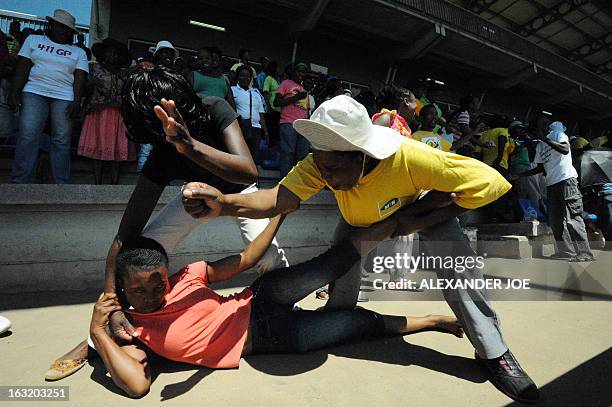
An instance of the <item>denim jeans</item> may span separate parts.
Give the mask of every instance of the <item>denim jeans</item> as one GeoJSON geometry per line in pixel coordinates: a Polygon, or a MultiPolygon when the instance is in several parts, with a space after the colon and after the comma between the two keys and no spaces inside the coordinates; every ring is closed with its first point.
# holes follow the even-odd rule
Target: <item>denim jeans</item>
{"type": "Polygon", "coordinates": [[[71,102],[47,97],[24,91],[21,96],[22,106],[20,117],[20,131],[16,147],[14,160],[12,164],[12,170],[11,183],[31,183],[36,167],[41,140],[46,122],[49,116],[51,120],[50,150],[49,155],[52,174],[55,183],[64,184],[69,182],[70,174],[70,142],[72,130],[72,122],[68,116],[66,111],[71,102]]]}
{"type": "Polygon", "coordinates": [[[280,175],[281,179],[285,177],[295,164],[304,159],[308,153],[310,148],[310,144],[306,138],[301,135],[294,129],[292,124],[288,123],[282,123],[280,126],[280,175]]]}
{"type": "Polygon", "coordinates": [[[302,299],[318,288],[338,278],[350,270],[353,264],[359,260],[359,255],[349,241],[344,241],[316,258],[297,265],[271,271],[258,278],[250,288],[254,294],[249,328],[251,333],[253,353],[271,353],[304,352],[329,346],[360,338],[384,335],[385,328],[382,316],[372,311],[361,309],[323,312],[317,311],[293,310],[293,304],[302,299]]]}
{"type": "Polygon", "coordinates": [[[137,158],[137,171],[139,174],[142,170],[147,160],[149,155],[153,148],[153,144],[141,144],[138,151],[137,158]]]}

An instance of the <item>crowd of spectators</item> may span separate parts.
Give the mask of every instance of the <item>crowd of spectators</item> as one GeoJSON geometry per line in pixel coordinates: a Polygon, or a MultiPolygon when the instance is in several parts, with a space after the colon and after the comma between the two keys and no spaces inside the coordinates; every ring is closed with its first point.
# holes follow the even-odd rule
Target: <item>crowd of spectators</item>
{"type": "MultiPolygon", "coordinates": [[[[18,22],[12,22],[8,33],[0,33],[0,57],[2,80],[0,88],[2,138],[11,136],[13,115],[7,107],[19,112],[19,131],[12,168],[11,183],[30,183],[36,179],[39,150],[48,152],[51,182],[66,183],[70,181],[70,148],[74,122],[81,122],[77,153],[91,159],[95,184],[102,184],[104,163],[110,163],[112,184],[119,183],[120,163],[134,160],[140,173],[154,145],[130,142],[121,114],[121,94],[123,83],[132,66],[151,67],[160,65],[183,75],[201,99],[213,97],[224,99],[238,114],[240,127],[255,163],[266,169],[279,169],[281,179],[310,152],[308,141],[295,130],[292,124],[295,120],[309,117],[318,105],[338,95],[354,95],[350,85],[335,77],[312,72],[304,62],[291,63],[280,73],[278,61],[265,57],[254,63],[249,49],[240,49],[236,59],[225,58],[220,49],[212,45],[200,46],[196,55],[183,57],[170,41],[161,40],[144,55],[135,60],[126,45],[110,38],[87,48],[82,34],[77,34],[74,17],[62,10],[56,10],[45,32],[20,27],[18,22]]],[[[465,95],[457,105],[450,104],[443,87],[436,80],[413,80],[404,87],[387,85],[376,94],[370,89],[359,88],[353,97],[366,107],[375,124],[388,127],[437,149],[479,159],[494,168],[514,184],[513,193],[487,208],[487,221],[511,222],[544,217],[552,197],[546,195],[552,185],[578,177],[573,167],[564,169],[563,175],[556,178],[545,168],[553,156],[557,166],[576,164],[577,156],[590,148],[610,147],[607,136],[591,141],[567,132],[562,123],[542,114],[526,123],[521,118],[482,114],[481,98],[474,94],[465,95]],[[568,144],[568,150],[556,148],[555,144],[568,144]]],[[[581,231],[581,217],[570,215],[581,231]]],[[[579,231],[570,233],[574,240],[582,238],[579,231]]],[[[561,210],[555,197],[555,213],[561,210]]]]}

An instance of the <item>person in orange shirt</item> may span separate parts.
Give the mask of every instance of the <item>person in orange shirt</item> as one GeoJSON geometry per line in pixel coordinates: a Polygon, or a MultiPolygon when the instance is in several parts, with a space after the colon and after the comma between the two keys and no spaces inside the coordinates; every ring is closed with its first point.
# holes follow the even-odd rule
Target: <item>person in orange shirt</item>
{"type": "Polygon", "coordinates": [[[168,259],[162,246],[154,240],[141,237],[125,242],[116,258],[118,293],[102,293],[95,305],[90,326],[90,336],[115,384],[131,397],[139,397],[148,392],[152,380],[147,355],[150,351],[172,360],[213,368],[237,368],[242,356],[258,353],[276,353],[305,352],[361,338],[388,335],[401,335],[424,330],[436,330],[462,337],[464,332],[454,317],[436,315],[420,317],[382,315],[366,309],[356,309],[328,312],[294,310],[292,305],[319,287],[346,273],[359,258],[377,242],[389,236],[398,226],[398,216],[393,216],[371,227],[358,230],[342,243],[335,245],[323,254],[304,263],[271,271],[258,278],[252,285],[241,292],[227,297],[220,296],[209,287],[210,283],[226,280],[255,265],[265,253],[284,218],[280,214],[270,222],[266,228],[242,253],[213,262],[196,262],[168,278],[168,259]],[[138,341],[121,347],[107,332],[110,312],[125,308],[138,331],[138,341]]]}

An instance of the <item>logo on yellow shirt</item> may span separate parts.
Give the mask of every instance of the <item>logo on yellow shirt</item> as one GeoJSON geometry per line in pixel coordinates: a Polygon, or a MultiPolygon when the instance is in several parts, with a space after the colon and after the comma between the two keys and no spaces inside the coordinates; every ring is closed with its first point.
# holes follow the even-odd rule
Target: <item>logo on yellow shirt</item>
{"type": "Polygon", "coordinates": [[[401,198],[396,197],[384,202],[382,201],[378,203],[379,215],[381,219],[387,217],[401,207],[401,198]]]}
{"type": "Polygon", "coordinates": [[[438,137],[423,137],[421,141],[431,147],[442,150],[442,147],[440,141],[438,137]]]}

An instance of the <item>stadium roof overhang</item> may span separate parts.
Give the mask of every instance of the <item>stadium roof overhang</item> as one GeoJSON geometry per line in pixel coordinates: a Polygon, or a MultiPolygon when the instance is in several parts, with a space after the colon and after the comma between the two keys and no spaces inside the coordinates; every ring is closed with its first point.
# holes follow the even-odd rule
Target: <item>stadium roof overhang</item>
{"type": "MultiPolygon", "coordinates": [[[[257,2],[233,0],[226,3],[228,7],[258,14],[263,10],[268,18],[276,19],[287,27],[287,34],[296,34],[317,28],[339,36],[345,40],[384,47],[380,57],[392,60],[419,60],[426,64],[445,65],[471,76],[483,88],[517,89],[528,91],[531,98],[543,105],[572,107],[591,119],[612,118],[612,80],[605,62],[595,65],[604,55],[595,55],[594,50],[577,59],[575,53],[586,53],[579,42],[571,42],[559,32],[558,38],[550,38],[537,44],[534,36],[546,36],[542,31],[547,27],[571,29],[573,14],[597,16],[597,24],[604,26],[612,21],[604,10],[584,0],[539,0],[533,1],[515,0],[431,0],[303,0],[298,2],[287,0],[264,0],[257,2]],[[563,43],[571,52],[562,52],[558,47],[549,46],[554,40],[563,43]],[[534,12],[550,11],[542,17],[542,27],[534,12]],[[544,3],[554,3],[556,8],[547,7],[544,3]],[[527,23],[519,26],[524,19],[527,23]],[[569,3],[569,7],[560,3],[569,3]]],[[[612,48],[612,37],[608,40],[612,25],[605,31],[591,31],[600,43],[591,47],[612,48]]],[[[218,7],[223,3],[202,0],[218,7]]],[[[585,32],[589,29],[583,23],[579,28],[585,32]]],[[[604,9],[608,2],[602,1],[604,9]]]]}

